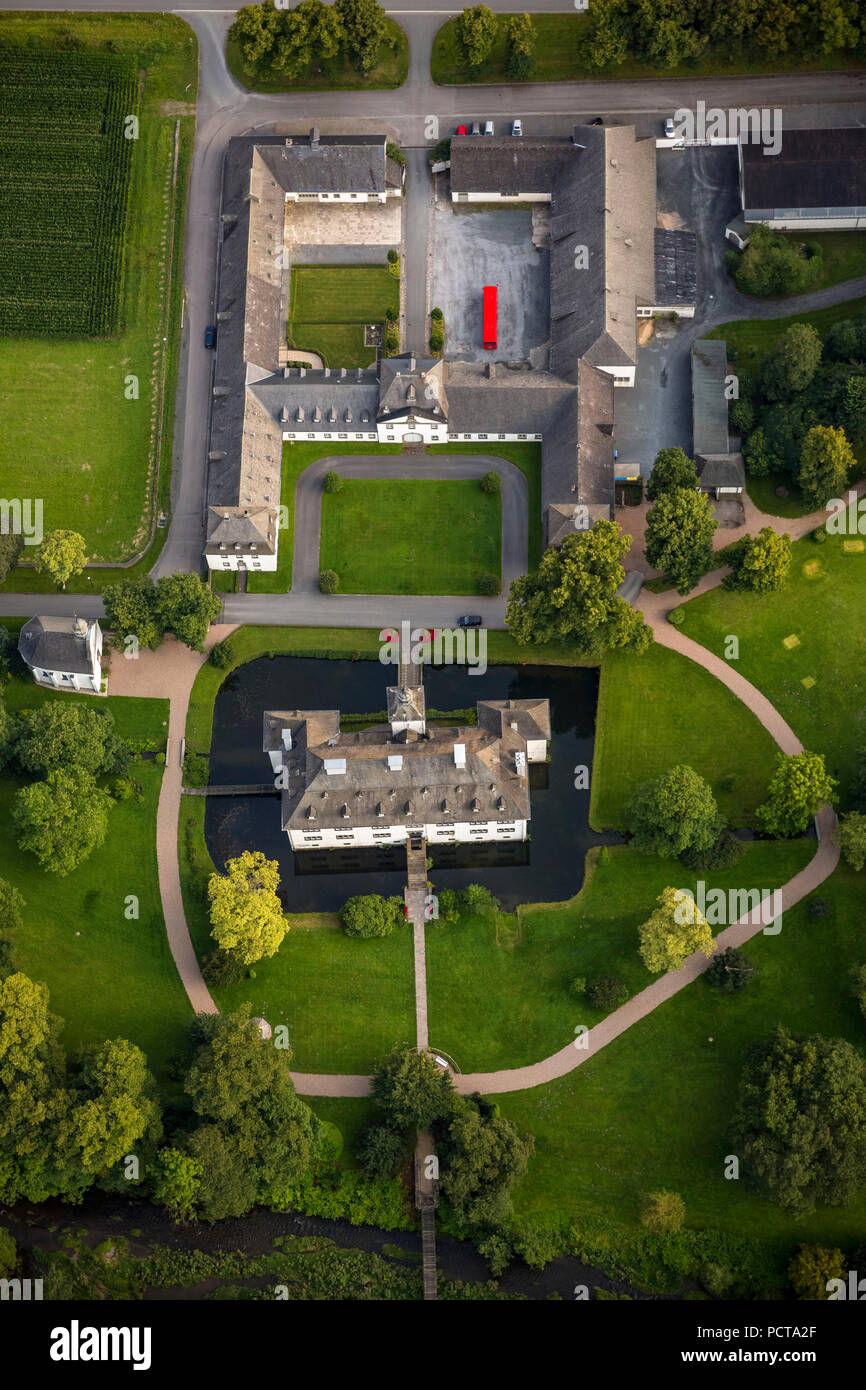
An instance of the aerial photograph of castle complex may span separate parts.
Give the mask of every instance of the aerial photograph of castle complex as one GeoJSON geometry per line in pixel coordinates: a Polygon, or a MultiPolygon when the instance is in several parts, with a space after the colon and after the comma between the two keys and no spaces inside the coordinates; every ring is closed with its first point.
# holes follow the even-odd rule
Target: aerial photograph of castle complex
{"type": "Polygon", "coordinates": [[[234,9],[79,0],[79,7],[0,9],[0,1320],[6,1349],[51,1378],[90,1374],[89,1361],[140,1371],[248,1372],[284,1351],[286,1324],[238,1304],[473,1301],[629,1303],[569,1322],[570,1342],[628,1367],[792,1363],[828,1373],[856,1350],[851,1322],[817,1304],[866,1299],[866,12],[858,0],[507,0],[455,10],[418,0],[265,0],[234,9]]]}

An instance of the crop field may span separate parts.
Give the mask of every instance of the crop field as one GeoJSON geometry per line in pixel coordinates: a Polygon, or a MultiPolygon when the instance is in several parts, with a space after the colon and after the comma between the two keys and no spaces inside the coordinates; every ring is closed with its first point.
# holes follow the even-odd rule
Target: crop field
{"type": "Polygon", "coordinates": [[[102,337],[118,332],[122,297],[123,256],[133,141],[127,118],[138,116],[137,62],[130,55],[81,51],[26,53],[0,50],[0,335],[102,337]]]}

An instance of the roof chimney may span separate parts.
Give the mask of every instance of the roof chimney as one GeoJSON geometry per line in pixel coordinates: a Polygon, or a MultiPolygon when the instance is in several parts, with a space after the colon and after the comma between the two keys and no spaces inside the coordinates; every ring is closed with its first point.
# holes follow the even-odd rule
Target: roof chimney
{"type": "Polygon", "coordinates": [[[310,132],[310,143],[311,147],[317,147],[319,144],[319,127],[313,127],[310,132]]]}

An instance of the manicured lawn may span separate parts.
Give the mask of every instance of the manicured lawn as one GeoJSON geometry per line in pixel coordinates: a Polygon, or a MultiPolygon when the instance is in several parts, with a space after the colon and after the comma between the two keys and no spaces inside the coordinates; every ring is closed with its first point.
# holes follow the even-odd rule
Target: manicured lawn
{"type": "Polygon", "coordinates": [[[808,293],[866,275],[866,244],[858,231],[805,231],[784,234],[787,240],[796,245],[804,243],[819,245],[823,252],[823,266],[820,276],[809,286],[808,293]]]}
{"type": "Polygon", "coordinates": [[[368,90],[397,88],[405,82],[409,63],[409,42],[405,33],[395,20],[388,18],[385,38],[380,46],[378,62],[369,74],[362,76],[344,59],[336,70],[326,73],[311,67],[299,78],[293,80],[249,74],[244,68],[239,46],[229,39],[226,45],[226,59],[229,70],[236,81],[249,90],[265,93],[317,90],[368,90]]]}
{"type": "Polygon", "coordinates": [[[436,594],[477,594],[484,574],[501,575],[501,496],[483,492],[477,480],[346,479],[339,494],[323,494],[320,569],[334,569],[339,575],[341,593],[436,594]]]}
{"type": "Polygon", "coordinates": [[[727,635],[739,635],[738,670],[770,699],[808,749],[825,754],[828,769],[840,782],[844,809],[853,750],[866,742],[866,665],[864,661],[863,634],[866,629],[866,551],[845,552],[843,538],[830,536],[820,547],[809,538],[794,545],[790,580],[782,592],[763,595],[743,594],[717,589],[684,605],[683,632],[722,657],[727,635]],[[798,640],[790,646],[783,645],[789,636],[798,640]]]}
{"type": "Polygon", "coordinates": [[[386,455],[400,452],[400,446],[395,444],[361,443],[337,443],[288,442],[283,445],[281,476],[281,506],[286,509],[287,526],[280,529],[278,548],[278,563],[275,572],[248,573],[248,592],[289,592],[292,584],[293,546],[296,484],[302,472],[311,464],[321,457],[367,454],[386,455]]]}
{"type": "MultiPolygon", "coordinates": [[[[671,67],[653,66],[628,58],[618,66],[600,72],[588,62],[587,40],[592,31],[590,14],[532,14],[536,37],[534,81],[562,81],[589,78],[595,81],[640,78],[693,77],[717,74],[742,74],[784,71],[821,71],[858,66],[853,54],[842,52],[817,55],[811,59],[786,59],[784,55],[770,60],[736,52],[729,46],[709,50],[698,60],[671,67]]],[[[434,82],[441,84],[500,83],[508,81],[504,66],[508,15],[498,15],[499,31],[490,60],[481,71],[470,75],[458,62],[455,44],[455,21],[451,18],[440,28],[433,41],[431,73],[434,82]]]]}
{"type": "MultiPolygon", "coordinates": [[[[401,927],[384,940],[363,941],[346,937],[331,914],[289,915],[290,929],[274,958],[255,965],[255,979],[245,979],[236,986],[211,990],[220,1008],[226,1012],[250,1000],[254,1013],[266,1017],[272,1025],[288,1025],[293,1067],[298,1070],[368,1072],[381,1062],[395,1043],[415,1041],[413,958],[411,930],[401,927]]],[[[206,899],[207,878],[214,869],[203,838],[205,798],[183,798],[179,829],[179,851],[185,911],[198,955],[212,950],[206,899]]]]}
{"type": "Polygon", "coordinates": [[[814,508],[803,499],[795,482],[789,473],[773,473],[762,477],[746,476],[746,485],[748,494],[753,503],[763,512],[772,516],[795,518],[809,514],[814,508]],[[788,491],[788,497],[777,497],[775,489],[780,486],[785,487],[788,491]]]}
{"type": "MultiPolygon", "coordinates": [[[[695,877],[678,864],[615,847],[603,863],[592,850],[587,881],[576,897],[565,903],[521,908],[518,915],[462,919],[455,926],[439,925],[427,930],[428,1013],[431,1043],[448,1051],[464,1072],[512,1067],[539,1061],[569,1043],[578,1024],[594,1025],[605,1015],[570,988],[576,976],[590,980],[601,973],[619,975],[634,995],[654,979],[639,960],[637,930],[656,906],[656,899],[666,886],[695,888],[695,877]]],[[[711,886],[773,889],[789,879],[814,854],[815,842],[790,844],[754,843],[734,870],[702,876],[711,886]]]]}
{"type": "Polygon", "coordinates": [[[626,829],[626,804],[640,785],[680,762],[691,766],[711,783],[722,814],[737,828],[753,824],[755,807],[762,801],[773,769],[776,745],[757,720],[731,692],[693,661],[655,644],[642,656],[611,651],[602,664],[592,782],[590,821],[595,829],[626,829]]]}
{"type": "Polygon", "coordinates": [[[535,569],[539,564],[543,550],[541,506],[541,445],[535,442],[493,443],[467,443],[426,446],[426,454],[484,454],[510,461],[518,467],[527,479],[528,489],[528,558],[530,569],[535,569]]]}
{"type": "MultiPolygon", "coordinates": [[[[49,986],[51,1009],[67,1021],[63,1039],[69,1047],[116,1037],[129,1038],[146,1052],[150,1068],[158,1075],[173,1052],[181,1048],[192,1013],[169,950],[161,908],[156,861],[155,824],[162,769],[154,763],[134,763],[131,773],[144,789],[144,800],[119,802],[110,807],[107,840],[85,863],[64,878],[42,872],[33,856],[17,849],[10,813],[19,782],[5,777],[0,784],[0,875],[17,886],[25,898],[24,925],[15,942],[16,963],[23,972],[49,986]],[[135,895],[139,902],[139,920],[127,920],[125,910],[127,895],[135,895]]],[[[142,734],[147,726],[142,720],[136,726],[142,734]]]]}
{"type": "MultiPolygon", "coordinates": [[[[116,733],[121,737],[133,739],[154,739],[163,744],[167,736],[169,713],[169,701],[164,699],[118,696],[92,697],[67,691],[50,690],[25,677],[15,677],[6,684],[2,691],[4,703],[10,713],[38,708],[49,701],[88,702],[85,707],[110,711],[114,717],[116,733]]],[[[123,660],[121,653],[116,653],[115,660],[123,660]]]]}
{"type": "MultiPolygon", "coordinates": [[[[814,1215],[795,1222],[776,1206],[746,1191],[745,1182],[724,1180],[724,1157],[731,1152],[727,1131],[734,1109],[739,1078],[748,1048],[782,1023],[795,1032],[845,1037],[862,1048],[866,1031],[847,983],[848,967],[863,960],[862,884],[850,870],[839,870],[818,892],[833,905],[830,916],[818,922],[808,922],[804,903],[787,913],[779,936],[755,936],[746,949],[760,976],[739,995],[723,996],[699,979],[568,1076],[541,1088],[498,1097],[503,1114],[535,1135],[536,1154],[514,1194],[517,1219],[574,1222],[581,1226],[609,1223],[636,1229],[640,1194],[663,1186],[683,1194],[687,1227],[712,1226],[735,1234],[769,1240],[786,1259],[795,1244],[813,1240],[850,1247],[861,1240],[866,1222],[866,1193],[845,1209],[821,1209],[814,1215]]],[[[797,850],[792,846],[779,848],[780,861],[797,850]]]]}
{"type": "Polygon", "coordinates": [[[355,1155],[357,1142],[363,1129],[373,1120],[377,1113],[372,1101],[365,1098],[340,1098],[305,1096],[304,1100],[321,1120],[336,1124],[343,1137],[343,1147],[337,1162],[340,1169],[357,1169],[358,1165],[355,1155]]]}
{"type": "Polygon", "coordinates": [[[364,367],[376,361],[376,348],[364,346],[364,324],[384,324],[386,309],[399,310],[399,280],[382,265],[298,266],[291,268],[288,335],[289,345],[300,349],[319,353],[328,367],[364,367]]]}
{"type": "MultiPolygon", "coordinates": [[[[98,48],[111,41],[121,53],[134,53],[146,77],[133,164],[121,315],[125,328],[113,339],[0,339],[0,373],[4,389],[4,427],[0,443],[0,463],[5,495],[44,498],[44,528],[68,527],[83,532],[93,559],[121,560],[138,553],[149,541],[153,503],[168,507],[181,294],[182,240],[188,170],[193,137],[198,51],[193,31],[177,16],[7,15],[0,20],[0,37],[24,43],[32,36],[61,45],[67,32],[98,48]],[[58,396],[63,399],[53,426],[47,426],[43,402],[58,396]],[[172,184],[177,120],[181,137],[176,188],[172,184]],[[125,398],[127,376],[138,377],[138,399],[125,398]]],[[[14,571],[3,586],[7,589],[54,590],[56,586],[27,571],[14,571]]],[[[112,575],[98,571],[69,586],[75,593],[97,588],[112,575]]]]}

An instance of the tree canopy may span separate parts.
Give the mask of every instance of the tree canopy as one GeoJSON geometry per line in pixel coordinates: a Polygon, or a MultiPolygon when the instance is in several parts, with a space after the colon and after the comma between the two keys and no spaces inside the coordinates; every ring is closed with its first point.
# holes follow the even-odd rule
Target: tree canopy
{"type": "Polygon", "coordinates": [[[659,973],[680,969],[688,956],[699,950],[708,958],[715,949],[710,927],[694,901],[684,897],[680,891],[667,886],[657,900],[658,906],[647,921],[639,927],[640,955],[649,971],[659,973]]]}
{"type": "Polygon", "coordinates": [[[640,852],[668,858],[677,857],[687,850],[707,850],[716,842],[721,828],[721,820],[711,786],[688,765],[676,765],[658,777],[642,784],[627,806],[627,822],[632,833],[632,846],[640,852]]]}
{"type": "Polygon", "coordinates": [[[114,718],[110,710],[53,700],[23,714],[19,719],[14,757],[23,772],[37,778],[44,778],[55,768],[70,772],[81,771],[95,777],[103,774],[124,772],[130,759],[127,745],[116,735],[114,718]]]}
{"type": "Polygon", "coordinates": [[[78,533],[70,530],[56,529],[46,535],[34,555],[34,567],[38,573],[46,573],[64,589],[70,578],[84,570],[88,559],[87,548],[83,537],[78,533]]]}
{"type": "Polygon", "coordinates": [[[18,831],[18,848],[32,852],[47,872],[65,876],[87,859],[92,852],[104,842],[107,831],[109,809],[112,803],[110,795],[99,787],[90,773],[62,768],[50,772],[45,780],[19,789],[13,808],[13,820],[18,831]]]}
{"type": "Polygon", "coordinates": [[[449,1073],[437,1064],[428,1053],[407,1046],[394,1050],[376,1071],[372,1083],[372,1095],[393,1128],[404,1128],[410,1126],[424,1128],[440,1117],[450,1112],[454,1097],[453,1084],[449,1073]]]}
{"type": "Polygon", "coordinates": [[[106,626],[114,632],[116,645],[123,650],[126,636],[133,635],[141,648],[157,649],[163,637],[163,627],[159,617],[156,586],[148,575],[134,580],[124,580],[106,587],[103,591],[106,626]]]}
{"type": "Polygon", "coordinates": [[[375,894],[368,894],[349,898],[340,910],[341,924],[346,935],[364,938],[380,938],[389,936],[402,917],[402,909],[399,898],[388,898],[375,894]]]}
{"type": "Polygon", "coordinates": [[[663,495],[679,488],[696,489],[698,485],[698,480],[695,462],[679,447],[670,447],[660,450],[656,456],[646,488],[647,498],[652,502],[663,495]]]}
{"type": "Polygon", "coordinates": [[[756,537],[747,536],[728,549],[726,557],[731,567],[731,572],[723,581],[723,587],[761,593],[778,591],[785,587],[789,573],[792,555],[790,534],[786,533],[779,535],[769,526],[761,529],[756,537]]]}
{"type": "Polygon", "coordinates": [[[713,537],[718,525],[706,494],[680,487],[661,495],[647,514],[645,541],[647,559],[651,565],[667,575],[681,594],[686,594],[712,565],[713,551],[713,537]]]}
{"type": "Polygon", "coordinates": [[[221,601],[217,594],[213,593],[197,574],[179,572],[159,579],[157,586],[157,617],[163,628],[172,631],[180,641],[194,650],[202,651],[210,623],[216,621],[221,612],[221,601]]]}
{"type": "Polygon", "coordinates": [[[222,950],[236,954],[244,965],[251,965],[261,958],[274,956],[289,928],[277,892],[280,879],[278,862],[267,859],[261,851],[245,851],[240,855],[227,861],[225,874],[211,874],[208,885],[212,935],[222,950]]]}
{"type": "Polygon", "coordinates": [[[483,67],[491,55],[498,32],[498,23],[495,15],[486,5],[480,4],[464,9],[455,21],[455,46],[461,66],[471,71],[476,71],[483,67]]]}
{"type": "Polygon", "coordinates": [[[620,562],[632,542],[615,523],[601,518],[589,530],[577,531],[558,548],[547,548],[537,571],[511,582],[506,619],[509,631],[520,644],[570,641],[580,655],[599,656],[612,647],[640,652],[646,650],[653,638],[641,615],[616,593],[626,574],[620,562]]]}
{"type": "Polygon", "coordinates": [[[524,1174],[535,1147],[533,1138],[520,1132],[512,1122],[500,1115],[482,1109],[473,1100],[456,1097],[448,1117],[439,1128],[438,1146],[441,1162],[440,1190],[456,1213],[475,1226],[501,1226],[507,1222],[510,1211],[509,1187],[524,1174]]]}
{"type": "Polygon", "coordinates": [[[779,837],[794,836],[804,832],[821,806],[832,802],[839,784],[826,772],[823,755],[804,751],[795,755],[776,754],[776,767],[769,785],[766,800],[756,809],[756,817],[761,828],[768,834],[779,837]]]}
{"type": "Polygon", "coordinates": [[[796,1037],[780,1025],[770,1039],[752,1049],[741,1078],[732,1136],[748,1179],[768,1192],[771,1198],[795,1214],[808,1214],[817,1205],[846,1206],[866,1184],[866,1063],[858,1050],[845,1040],[820,1036],[796,1037]]]}
{"type": "Polygon", "coordinates": [[[856,465],[856,458],[843,429],[824,426],[815,426],[808,431],[803,442],[798,480],[804,499],[816,508],[824,506],[830,498],[841,496],[856,465]]]}

